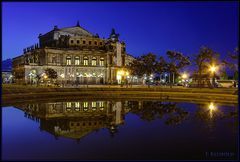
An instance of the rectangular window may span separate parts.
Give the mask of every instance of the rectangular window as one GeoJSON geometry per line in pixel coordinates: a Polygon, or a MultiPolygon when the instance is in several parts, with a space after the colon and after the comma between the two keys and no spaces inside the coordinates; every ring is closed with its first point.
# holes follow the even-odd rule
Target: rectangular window
{"type": "Polygon", "coordinates": [[[104,107],[104,102],[102,101],[99,102],[99,107],[102,108],[104,107]]]}
{"type": "Polygon", "coordinates": [[[102,59],[100,59],[99,65],[102,66],[104,66],[104,60],[102,59]]]}
{"type": "Polygon", "coordinates": [[[86,108],[88,107],[88,102],[84,102],[83,107],[86,108]]]}
{"type": "Polygon", "coordinates": [[[97,45],[97,41],[95,41],[95,45],[97,45]]]}
{"type": "Polygon", "coordinates": [[[57,63],[57,59],[56,56],[53,56],[52,59],[52,63],[57,63]]]}
{"type": "Polygon", "coordinates": [[[71,107],[71,102],[67,102],[67,106],[66,104],[67,108],[69,108],[71,107]]]}
{"type": "Polygon", "coordinates": [[[100,42],[100,45],[102,45],[102,42],[100,42]]]}
{"type": "Polygon", "coordinates": [[[77,40],[77,44],[79,44],[79,40],[77,40]]]}
{"type": "Polygon", "coordinates": [[[89,41],[89,45],[91,45],[91,43],[93,42],[89,41]]]}
{"type": "Polygon", "coordinates": [[[95,108],[96,106],[96,102],[92,102],[92,108],[95,108]]]}
{"type": "Polygon", "coordinates": [[[67,57],[66,59],[66,63],[67,65],[71,65],[71,57],[67,57]]]}
{"type": "Polygon", "coordinates": [[[88,60],[84,60],[84,65],[88,65],[88,60]]]}
{"type": "Polygon", "coordinates": [[[80,65],[80,58],[79,57],[75,57],[75,65],[80,65]]]}
{"type": "Polygon", "coordinates": [[[93,61],[92,59],[92,65],[95,66],[96,66],[96,62],[98,62],[94,59],[93,61]]]}
{"type": "Polygon", "coordinates": [[[75,107],[78,108],[80,107],[80,103],[79,102],[75,102],[75,107]]]}
{"type": "Polygon", "coordinates": [[[83,41],[83,44],[87,43],[85,42],[87,41],[83,41]]]}

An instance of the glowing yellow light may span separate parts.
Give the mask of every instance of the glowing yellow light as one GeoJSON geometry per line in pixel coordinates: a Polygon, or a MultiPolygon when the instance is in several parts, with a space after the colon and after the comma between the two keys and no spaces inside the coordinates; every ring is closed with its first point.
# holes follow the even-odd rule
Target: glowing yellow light
{"type": "Polygon", "coordinates": [[[129,74],[129,72],[126,72],[126,76],[130,75],[129,74]]]}
{"type": "Polygon", "coordinates": [[[49,77],[46,75],[44,75],[44,79],[47,79],[49,77]]]}
{"type": "Polygon", "coordinates": [[[65,77],[64,74],[59,75],[63,78],[65,77]]]}
{"type": "Polygon", "coordinates": [[[216,71],[216,67],[215,66],[211,66],[210,69],[211,72],[215,72],[216,71]]]}
{"type": "Polygon", "coordinates": [[[121,80],[122,76],[121,75],[117,75],[117,80],[121,80]]]}
{"type": "Polygon", "coordinates": [[[209,106],[209,109],[212,110],[210,111],[215,110],[215,105],[211,102],[209,106]]]}
{"type": "Polygon", "coordinates": [[[184,73],[182,76],[183,79],[186,79],[187,78],[187,74],[184,73]]]}

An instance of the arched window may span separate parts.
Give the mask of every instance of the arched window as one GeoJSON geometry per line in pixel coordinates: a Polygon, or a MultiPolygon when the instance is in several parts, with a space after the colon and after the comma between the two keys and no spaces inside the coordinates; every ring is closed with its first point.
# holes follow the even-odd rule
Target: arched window
{"type": "Polygon", "coordinates": [[[75,65],[80,65],[80,60],[79,56],[76,56],[75,59],[75,65]]]}
{"type": "Polygon", "coordinates": [[[104,58],[100,58],[100,63],[99,64],[100,66],[104,66],[104,58]]]}
{"type": "Polygon", "coordinates": [[[66,58],[66,63],[67,65],[71,65],[71,58],[72,57],[68,56],[66,58]]]}
{"type": "Polygon", "coordinates": [[[92,60],[92,66],[96,66],[97,59],[95,58],[97,57],[93,57],[92,60]]]}
{"type": "Polygon", "coordinates": [[[88,65],[88,57],[84,57],[84,65],[88,65]]]}

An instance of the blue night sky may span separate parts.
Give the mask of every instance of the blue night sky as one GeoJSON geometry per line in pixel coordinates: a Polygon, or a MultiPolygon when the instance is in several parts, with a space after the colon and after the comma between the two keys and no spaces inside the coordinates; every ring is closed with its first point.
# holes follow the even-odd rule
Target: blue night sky
{"type": "Polygon", "coordinates": [[[10,3],[4,2],[2,9],[3,26],[2,24],[3,44],[2,59],[12,58],[22,54],[22,49],[38,42],[38,37],[39,33],[43,34],[53,29],[56,24],[59,28],[75,26],[78,19],[80,21],[80,25],[92,33],[97,33],[102,37],[108,37],[113,27],[115,28],[116,32],[120,34],[120,39],[126,42],[128,53],[134,56],[138,56],[149,52],[153,52],[159,56],[165,54],[167,50],[174,50],[185,53],[190,56],[198,51],[202,45],[206,45],[224,56],[227,52],[232,51],[238,46],[239,24],[239,17],[238,2],[76,2],[72,3],[64,2],[60,3],[48,2],[41,2],[37,3],[32,2],[18,3],[14,2],[10,3]]]}

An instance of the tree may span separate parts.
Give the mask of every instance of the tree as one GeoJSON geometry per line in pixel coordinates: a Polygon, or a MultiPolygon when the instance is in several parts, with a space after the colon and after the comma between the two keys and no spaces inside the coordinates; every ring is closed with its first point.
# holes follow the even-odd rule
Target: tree
{"type": "MultiPolygon", "coordinates": [[[[170,74],[170,77],[172,74],[172,79],[174,83],[174,76],[177,75],[178,75],[179,70],[183,68],[188,65],[190,65],[190,62],[189,57],[183,55],[182,53],[174,51],[167,51],[167,55],[170,60],[169,64],[168,62],[167,65],[167,70],[170,74]]],[[[172,81],[170,84],[170,87],[172,87],[172,81]]]]}
{"type": "Polygon", "coordinates": [[[226,71],[223,71],[221,74],[220,79],[223,80],[227,80],[228,79],[228,75],[227,75],[226,71]]]}
{"type": "Polygon", "coordinates": [[[47,68],[46,70],[45,68],[45,73],[49,79],[54,80],[52,79],[57,79],[58,76],[56,71],[55,70],[51,68],[47,68]]]}
{"type": "MultiPolygon", "coordinates": [[[[130,64],[128,68],[129,68],[132,75],[135,75],[139,77],[143,77],[145,73],[147,77],[150,77],[150,75],[155,73],[156,71],[156,63],[157,65],[156,55],[152,53],[147,53],[149,54],[143,55],[139,57],[131,63],[130,64]]],[[[151,86],[149,85],[148,85],[149,87],[151,86]]]]}
{"type": "Polygon", "coordinates": [[[223,65],[224,64],[226,68],[228,68],[234,73],[233,76],[234,74],[234,79],[238,80],[238,63],[239,51],[238,47],[232,52],[228,53],[227,58],[226,57],[223,61],[223,65]]]}
{"type": "Polygon", "coordinates": [[[156,72],[160,74],[160,78],[161,78],[161,74],[167,71],[167,63],[164,58],[164,57],[161,56],[159,59],[159,60],[156,65],[156,72]]]}
{"type": "Polygon", "coordinates": [[[193,61],[197,67],[196,72],[197,70],[198,78],[198,87],[199,87],[203,86],[201,85],[202,79],[202,74],[208,70],[208,66],[214,64],[218,64],[218,63],[217,59],[218,61],[219,54],[211,49],[207,47],[203,46],[204,47],[201,47],[199,52],[195,57],[193,61]]]}

